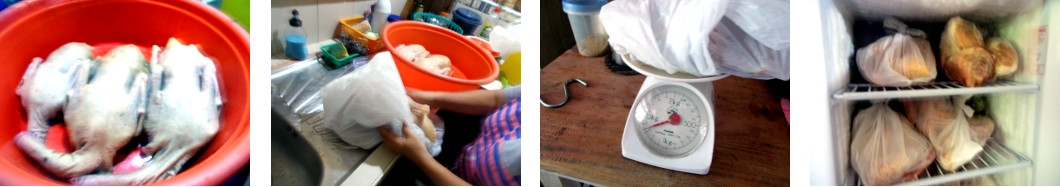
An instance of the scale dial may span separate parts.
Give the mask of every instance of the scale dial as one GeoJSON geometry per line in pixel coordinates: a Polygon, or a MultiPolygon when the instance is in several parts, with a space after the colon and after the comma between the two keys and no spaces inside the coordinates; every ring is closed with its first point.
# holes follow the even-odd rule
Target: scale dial
{"type": "Polygon", "coordinates": [[[702,143],[706,133],[708,124],[706,120],[710,118],[701,95],[695,93],[688,88],[675,85],[665,84],[649,89],[634,104],[634,116],[635,130],[641,143],[653,153],[663,157],[681,157],[687,155],[699,147],[702,143]]]}

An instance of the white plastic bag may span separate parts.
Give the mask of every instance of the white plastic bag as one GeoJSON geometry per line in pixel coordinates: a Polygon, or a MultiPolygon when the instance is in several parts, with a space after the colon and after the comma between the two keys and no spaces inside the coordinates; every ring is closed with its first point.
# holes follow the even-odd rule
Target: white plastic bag
{"type": "Polygon", "coordinates": [[[853,122],[853,139],[851,143],[851,160],[853,167],[858,174],[863,184],[868,185],[890,185],[921,172],[932,163],[936,156],[928,139],[916,131],[910,121],[900,114],[890,109],[886,101],[874,101],[872,106],[859,112],[853,122]]]}
{"type": "Polygon", "coordinates": [[[898,30],[896,34],[881,38],[875,42],[858,50],[856,60],[860,71],[865,79],[874,84],[886,86],[908,86],[913,84],[929,82],[937,76],[935,57],[928,42],[924,39],[925,35],[923,31],[908,28],[902,23],[894,19],[889,18],[884,22],[886,28],[898,30]]]}
{"type": "Polygon", "coordinates": [[[723,19],[710,35],[711,45],[709,46],[710,54],[721,72],[747,78],[764,79],[771,79],[775,78],[785,80],[789,80],[790,49],[786,47],[786,40],[784,43],[785,47],[780,50],[774,49],[765,45],[738,28],[733,22],[728,19],[723,19]]]}
{"type": "Polygon", "coordinates": [[[968,162],[984,149],[972,139],[972,131],[968,121],[974,112],[972,108],[964,104],[971,96],[958,96],[948,97],[942,97],[925,99],[909,100],[905,102],[907,110],[913,109],[906,112],[915,112],[915,122],[918,130],[926,136],[932,144],[936,153],[939,155],[937,160],[942,168],[948,171],[953,171],[968,162]]]}
{"type": "Polygon", "coordinates": [[[442,133],[437,131],[437,140],[432,143],[424,134],[422,129],[416,125],[409,107],[408,100],[402,81],[390,52],[380,52],[374,56],[372,60],[363,66],[327,84],[322,90],[324,121],[324,126],[335,131],[342,140],[354,146],[366,149],[372,148],[382,142],[382,137],[375,128],[381,126],[385,126],[397,136],[402,136],[402,124],[407,124],[411,131],[422,140],[432,155],[437,155],[440,151],[442,133]]]}
{"type": "Polygon", "coordinates": [[[520,23],[516,25],[512,25],[510,30],[502,26],[497,26],[490,32],[489,41],[488,41],[492,49],[500,54],[500,59],[506,59],[508,55],[521,51],[521,42],[519,30],[522,27],[520,23]]]}
{"type": "Polygon", "coordinates": [[[790,15],[790,6],[788,0],[735,0],[729,2],[726,9],[725,16],[748,35],[763,45],[775,50],[785,50],[789,49],[790,20],[788,19],[790,15]]]}
{"type": "Polygon", "coordinates": [[[609,37],[608,42],[618,55],[632,54],[633,59],[670,73],[684,72],[697,76],[712,76],[720,74],[711,57],[708,47],[710,41],[708,36],[725,13],[727,0],[703,0],[689,1],[667,0],[617,0],[604,5],[601,9],[600,15],[602,24],[609,37]]]}

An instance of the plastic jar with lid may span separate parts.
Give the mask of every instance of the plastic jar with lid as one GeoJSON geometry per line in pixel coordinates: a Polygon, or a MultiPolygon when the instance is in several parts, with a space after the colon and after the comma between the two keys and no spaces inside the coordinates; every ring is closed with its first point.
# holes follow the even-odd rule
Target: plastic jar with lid
{"type": "Polygon", "coordinates": [[[468,9],[464,8],[459,8],[454,11],[453,16],[453,22],[460,27],[463,31],[462,35],[472,35],[477,28],[482,24],[482,19],[480,15],[473,10],[468,9]]]}
{"type": "Polygon", "coordinates": [[[608,48],[608,36],[603,27],[599,19],[599,15],[601,7],[608,2],[605,0],[562,0],[562,9],[567,13],[576,42],[579,53],[583,56],[588,57],[595,57],[604,54],[608,48]]]}

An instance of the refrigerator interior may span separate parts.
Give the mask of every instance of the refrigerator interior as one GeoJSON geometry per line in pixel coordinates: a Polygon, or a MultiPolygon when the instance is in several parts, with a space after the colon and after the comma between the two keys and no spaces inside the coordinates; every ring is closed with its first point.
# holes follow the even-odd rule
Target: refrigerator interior
{"type": "MultiPolygon", "coordinates": [[[[1060,94],[1056,85],[1057,67],[1049,67],[1045,64],[1056,64],[1057,55],[1048,55],[1047,49],[1056,49],[1057,39],[1047,40],[1048,33],[1056,33],[1060,24],[1048,24],[1058,22],[1058,2],[1000,3],[1004,5],[984,9],[953,12],[939,12],[919,10],[915,7],[893,5],[899,2],[909,3],[914,1],[885,1],[891,5],[879,5],[882,1],[854,0],[821,0],[821,26],[824,39],[825,65],[829,102],[830,139],[828,143],[833,151],[813,155],[834,158],[832,163],[813,165],[812,175],[826,175],[835,180],[826,182],[814,181],[814,185],[858,185],[858,177],[850,162],[850,144],[852,137],[852,122],[856,112],[869,106],[868,102],[873,100],[890,99],[895,102],[902,98],[973,94],[987,96],[990,115],[997,124],[993,138],[995,143],[1007,148],[1030,161],[1021,165],[1009,165],[1005,168],[987,166],[988,170],[966,170],[971,171],[948,176],[944,179],[928,180],[906,184],[929,185],[986,175],[992,176],[1001,185],[1057,185],[1055,177],[1043,177],[1055,170],[1040,164],[1044,163],[1055,164],[1059,161],[1055,150],[1048,148],[1038,148],[1040,143],[1049,144],[1047,140],[1056,140],[1055,135],[1040,131],[1057,129],[1045,122],[1056,123],[1056,106],[1048,106],[1040,103],[1057,103],[1056,99],[1045,96],[1060,94]],[[883,17],[894,17],[913,28],[924,30],[937,58],[939,39],[947,20],[953,16],[960,16],[980,26],[984,36],[998,36],[1011,41],[1018,51],[1020,59],[1019,69],[1009,81],[997,80],[995,84],[977,88],[955,88],[945,85],[940,88],[920,88],[911,90],[898,88],[863,87],[870,84],[862,78],[854,59],[856,50],[869,44],[886,35],[882,25],[883,17]]],[[[950,82],[940,66],[935,82],[950,82]]]]}

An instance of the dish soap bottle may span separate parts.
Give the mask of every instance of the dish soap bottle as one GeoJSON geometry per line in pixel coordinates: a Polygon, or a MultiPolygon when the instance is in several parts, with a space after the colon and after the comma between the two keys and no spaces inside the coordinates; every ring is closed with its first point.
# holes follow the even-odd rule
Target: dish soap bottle
{"type": "Polygon", "coordinates": [[[382,31],[387,23],[387,19],[391,13],[391,9],[390,0],[379,0],[373,8],[371,14],[371,23],[372,31],[380,35],[382,34],[382,31]]]}
{"type": "Polygon", "coordinates": [[[301,60],[305,59],[307,55],[306,40],[306,33],[301,27],[302,23],[298,16],[299,14],[297,10],[292,10],[293,17],[289,20],[290,27],[286,29],[281,36],[281,40],[284,46],[285,53],[288,57],[296,59],[301,60]]]}

